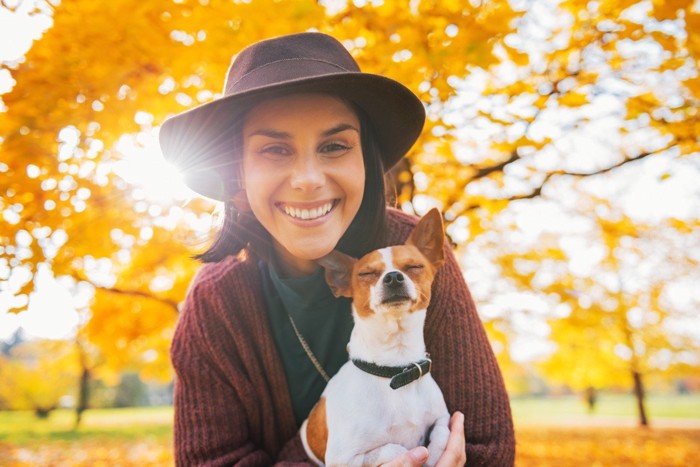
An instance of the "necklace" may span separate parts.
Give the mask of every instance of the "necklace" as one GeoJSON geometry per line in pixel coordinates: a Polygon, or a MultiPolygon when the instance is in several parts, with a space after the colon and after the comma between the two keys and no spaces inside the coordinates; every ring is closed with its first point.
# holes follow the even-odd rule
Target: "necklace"
{"type": "Polygon", "coordinates": [[[295,333],[303,349],[314,366],[326,383],[330,380],[330,378],[323,368],[319,361],[317,359],[304,338],[303,338],[290,314],[288,312],[288,317],[295,333]]]}

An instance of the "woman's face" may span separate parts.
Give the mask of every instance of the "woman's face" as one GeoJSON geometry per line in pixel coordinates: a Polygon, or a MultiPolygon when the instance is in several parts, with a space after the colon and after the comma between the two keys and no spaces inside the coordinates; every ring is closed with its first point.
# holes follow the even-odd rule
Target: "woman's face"
{"type": "Polygon", "coordinates": [[[313,261],[331,252],[350,225],[361,205],[364,189],[365,175],[358,117],[346,103],[333,96],[317,94],[300,94],[271,99],[254,107],[248,115],[243,130],[243,181],[248,200],[254,215],[272,236],[277,256],[285,273],[289,275],[303,275],[315,271],[318,267],[313,261]]]}

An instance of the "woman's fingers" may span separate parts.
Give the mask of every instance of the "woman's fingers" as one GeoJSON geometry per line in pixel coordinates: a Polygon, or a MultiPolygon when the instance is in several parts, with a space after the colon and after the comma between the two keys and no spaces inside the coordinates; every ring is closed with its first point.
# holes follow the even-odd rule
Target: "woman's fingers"
{"type": "Polygon", "coordinates": [[[385,467],[421,467],[427,460],[429,455],[428,450],[424,447],[419,447],[408,451],[390,462],[382,465],[385,467]]]}
{"type": "Polygon", "coordinates": [[[452,416],[450,422],[450,433],[445,451],[438,461],[435,467],[462,466],[466,463],[466,445],[464,433],[464,415],[460,412],[455,412],[452,416]]]}

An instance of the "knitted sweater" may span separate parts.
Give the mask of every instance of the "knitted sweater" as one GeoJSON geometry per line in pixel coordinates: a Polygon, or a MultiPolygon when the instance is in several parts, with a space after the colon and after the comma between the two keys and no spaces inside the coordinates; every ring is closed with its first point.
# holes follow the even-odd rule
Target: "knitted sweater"
{"type": "MultiPolygon", "coordinates": [[[[175,457],[178,465],[243,465],[247,466],[309,464],[298,434],[284,370],[270,331],[259,271],[255,260],[243,257],[230,257],[221,262],[204,266],[194,280],[185,302],[172,343],[171,356],[177,375],[175,391],[175,457]]],[[[465,415],[465,433],[468,465],[508,466],[514,463],[515,445],[509,402],[498,366],[462,274],[450,249],[446,246],[447,260],[436,275],[424,332],[427,350],[431,355],[433,376],[442,390],[450,413],[460,409],[465,415]]],[[[389,245],[403,243],[417,222],[415,218],[394,210],[388,210],[387,224],[389,245]]]]}

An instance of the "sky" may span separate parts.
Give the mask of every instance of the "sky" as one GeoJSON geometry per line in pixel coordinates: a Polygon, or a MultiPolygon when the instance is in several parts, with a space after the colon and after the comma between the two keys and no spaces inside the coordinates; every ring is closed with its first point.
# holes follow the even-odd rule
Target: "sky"
{"type": "MultiPolygon", "coordinates": [[[[10,5],[17,3],[18,7],[14,12],[4,8],[0,8],[0,61],[13,61],[21,59],[30,48],[34,40],[40,38],[43,31],[52,25],[52,19],[46,15],[38,15],[30,16],[28,13],[34,5],[34,1],[28,0],[15,2],[7,0],[3,3],[10,5]]],[[[9,72],[5,70],[0,70],[0,94],[8,91],[12,82],[9,72]]]]}

